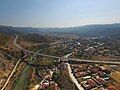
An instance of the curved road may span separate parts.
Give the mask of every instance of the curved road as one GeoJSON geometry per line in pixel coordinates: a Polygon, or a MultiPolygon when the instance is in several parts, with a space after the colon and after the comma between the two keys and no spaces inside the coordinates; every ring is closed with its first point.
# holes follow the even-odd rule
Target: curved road
{"type": "Polygon", "coordinates": [[[63,59],[76,62],[89,63],[94,63],[107,64],[111,64],[120,65],[120,62],[107,61],[103,61],[91,60],[86,60],[78,59],[68,58],[55,56],[48,55],[34,52],[32,51],[27,50],[23,48],[16,43],[18,38],[18,36],[16,36],[16,38],[14,40],[14,45],[18,48],[26,52],[33,54],[35,54],[46,57],[54,58],[63,60],[63,59]]]}

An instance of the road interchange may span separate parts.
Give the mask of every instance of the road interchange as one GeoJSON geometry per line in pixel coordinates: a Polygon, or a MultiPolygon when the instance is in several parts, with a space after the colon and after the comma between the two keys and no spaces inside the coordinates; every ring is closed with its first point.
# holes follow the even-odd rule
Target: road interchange
{"type": "Polygon", "coordinates": [[[70,61],[75,62],[88,63],[94,63],[103,64],[107,64],[120,65],[120,62],[118,61],[112,62],[114,61],[105,61],[91,60],[87,60],[79,59],[69,58],[56,56],[48,55],[40,53],[37,52],[36,54],[36,52],[27,50],[18,45],[17,42],[18,36],[16,36],[14,40],[14,44],[17,48],[29,53],[34,54],[45,57],[54,58],[56,59],[70,61]]]}

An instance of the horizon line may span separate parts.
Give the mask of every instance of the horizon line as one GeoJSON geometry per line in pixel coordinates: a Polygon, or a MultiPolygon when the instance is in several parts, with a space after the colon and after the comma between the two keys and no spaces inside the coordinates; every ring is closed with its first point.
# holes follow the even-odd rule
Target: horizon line
{"type": "Polygon", "coordinates": [[[22,26],[12,25],[8,25],[0,24],[0,26],[6,26],[10,27],[14,27],[18,28],[16,27],[23,28],[70,28],[79,27],[93,25],[109,25],[116,24],[120,24],[120,22],[116,22],[114,23],[95,23],[82,25],[77,26],[79,25],[75,26],[67,26],[63,27],[57,26],[38,26],[40,27],[36,26],[22,26]]]}

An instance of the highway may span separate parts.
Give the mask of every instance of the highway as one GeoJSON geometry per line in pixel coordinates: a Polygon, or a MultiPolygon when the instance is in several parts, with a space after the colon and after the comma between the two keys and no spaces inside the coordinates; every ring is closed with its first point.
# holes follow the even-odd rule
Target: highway
{"type": "Polygon", "coordinates": [[[89,60],[77,59],[71,58],[61,57],[49,55],[38,53],[31,51],[25,49],[18,45],[17,42],[18,36],[16,36],[16,38],[14,40],[14,45],[18,48],[24,51],[29,53],[38,55],[46,57],[59,59],[62,60],[67,60],[75,62],[86,63],[94,63],[103,64],[107,64],[120,65],[120,62],[116,61],[118,62],[114,61],[116,62],[110,61],[103,61],[93,60],[89,60]]]}

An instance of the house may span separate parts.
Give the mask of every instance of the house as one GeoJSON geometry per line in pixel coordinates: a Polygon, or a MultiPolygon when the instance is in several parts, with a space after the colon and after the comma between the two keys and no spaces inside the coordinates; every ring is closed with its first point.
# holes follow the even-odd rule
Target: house
{"type": "Polygon", "coordinates": [[[100,85],[105,85],[105,80],[101,78],[98,78],[94,79],[96,82],[97,83],[100,85]]]}
{"type": "Polygon", "coordinates": [[[92,67],[91,70],[92,73],[97,73],[100,69],[100,67],[94,66],[96,67],[92,67]]]}
{"type": "Polygon", "coordinates": [[[74,73],[76,73],[82,71],[78,68],[76,68],[75,70],[74,68],[74,73]]]}
{"type": "Polygon", "coordinates": [[[87,79],[87,84],[91,86],[91,88],[96,87],[97,83],[96,85],[96,82],[91,79],[89,79],[88,81],[87,79]]]}
{"type": "Polygon", "coordinates": [[[101,70],[104,71],[107,69],[103,66],[100,66],[101,70]]]}
{"type": "Polygon", "coordinates": [[[81,86],[86,90],[90,90],[91,89],[90,85],[87,84],[87,81],[83,81],[85,82],[81,82],[81,86]]]}
{"type": "Polygon", "coordinates": [[[46,82],[42,83],[42,84],[40,88],[40,89],[44,89],[42,90],[49,88],[52,90],[60,90],[60,89],[58,85],[58,84],[53,81],[49,82],[46,82]]]}
{"type": "Polygon", "coordinates": [[[82,87],[86,90],[89,90],[97,86],[97,84],[95,83],[96,82],[91,79],[88,80],[81,83],[82,87]]]}
{"type": "Polygon", "coordinates": [[[102,71],[98,71],[97,73],[100,77],[104,77],[104,72],[102,71]]]}
{"type": "Polygon", "coordinates": [[[85,76],[87,73],[83,71],[81,72],[79,72],[75,73],[75,77],[77,78],[85,76]]]}

